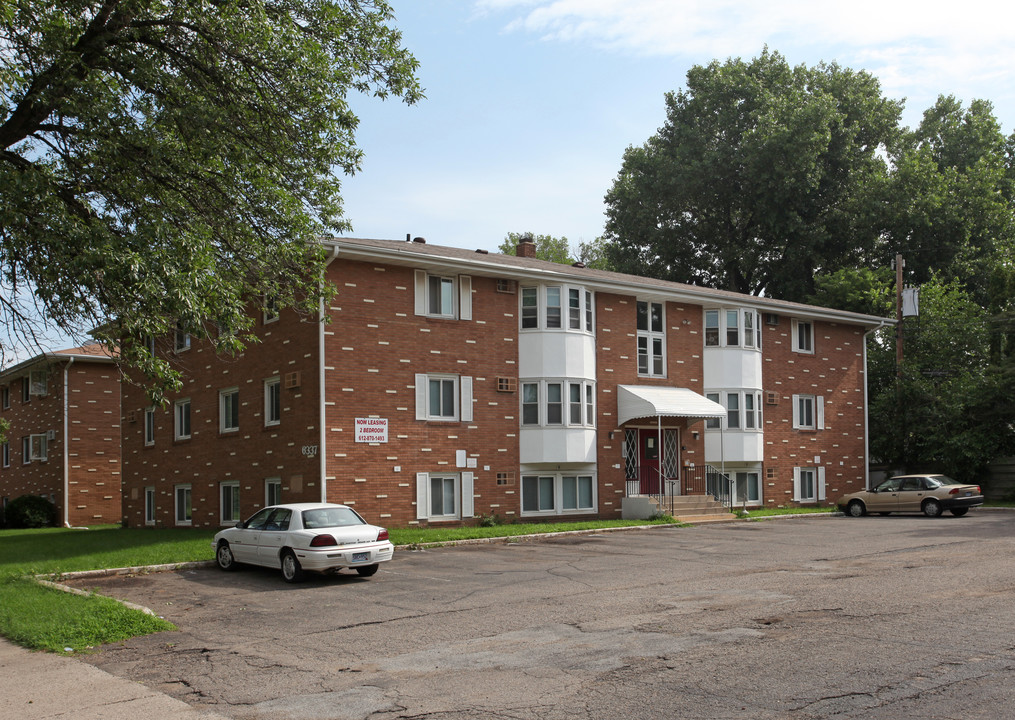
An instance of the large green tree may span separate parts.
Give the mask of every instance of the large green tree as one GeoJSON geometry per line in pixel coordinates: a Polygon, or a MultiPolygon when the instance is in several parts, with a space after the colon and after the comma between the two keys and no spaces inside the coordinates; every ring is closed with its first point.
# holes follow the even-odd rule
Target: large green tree
{"type": "Polygon", "coordinates": [[[732,59],[690,69],[685,90],[666,94],[666,123],[643,146],[627,148],[619,175],[606,197],[607,213],[606,235],[613,264],[622,271],[744,292],[802,301],[811,291],[815,270],[866,263],[877,250],[880,208],[888,171],[883,152],[897,143],[901,103],[883,98],[877,78],[832,64],[791,67],[779,53],[766,51],[751,61],[732,59]]]}
{"type": "MultiPolygon", "coordinates": [[[[314,311],[322,294],[322,255],[313,248],[320,234],[344,229],[339,177],[357,170],[362,158],[353,136],[358,122],[349,105],[350,93],[400,97],[411,104],[421,97],[414,57],[402,47],[389,5],[383,0],[14,0],[0,4],[0,323],[0,349],[6,359],[18,344],[31,348],[42,321],[74,335],[98,325],[105,340],[166,335],[179,322],[194,335],[209,335],[227,349],[238,350],[246,341],[250,298],[269,296],[281,305],[314,311]]],[[[124,344],[125,361],[172,385],[172,370],[144,352],[139,343],[124,344]]]]}

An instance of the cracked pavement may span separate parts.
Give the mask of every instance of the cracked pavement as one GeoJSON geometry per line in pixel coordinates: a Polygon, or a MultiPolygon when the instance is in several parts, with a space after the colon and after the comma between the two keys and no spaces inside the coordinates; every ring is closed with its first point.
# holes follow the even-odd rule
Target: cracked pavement
{"type": "Polygon", "coordinates": [[[238,720],[512,718],[753,718],[1015,718],[1007,702],[1015,672],[1015,512],[978,510],[965,517],[809,517],[417,551],[401,551],[372,578],[315,575],[299,586],[286,585],[277,572],[250,568],[227,574],[213,568],[75,581],[75,585],[150,607],[179,626],[179,630],[108,646],[86,660],[106,671],[238,720]]]}

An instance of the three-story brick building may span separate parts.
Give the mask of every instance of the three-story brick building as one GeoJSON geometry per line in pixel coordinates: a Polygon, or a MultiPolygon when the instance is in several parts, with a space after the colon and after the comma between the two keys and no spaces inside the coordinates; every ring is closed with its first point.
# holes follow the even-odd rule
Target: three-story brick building
{"type": "Polygon", "coordinates": [[[725,489],[739,505],[814,504],[866,484],[865,333],[889,321],[869,316],[536,260],[532,244],[520,243],[518,257],[408,242],[334,238],[327,273],[337,289],[325,324],[287,312],[258,311],[258,342],[237,358],[222,358],[181,331],[168,344],[185,371],[184,389],[164,408],[147,408],[140,388],[123,385],[124,522],[133,526],[217,526],[236,522],[268,503],[319,500],[351,504],[372,521],[392,525],[465,521],[487,514],[509,520],[589,516],[620,517],[624,497],[641,494],[716,492],[717,470],[731,480],[725,489]]]}

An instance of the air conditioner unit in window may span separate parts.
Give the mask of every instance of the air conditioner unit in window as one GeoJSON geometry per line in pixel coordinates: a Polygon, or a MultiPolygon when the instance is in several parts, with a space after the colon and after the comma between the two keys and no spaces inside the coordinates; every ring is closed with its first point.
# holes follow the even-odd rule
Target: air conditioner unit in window
{"type": "Polygon", "coordinates": [[[46,435],[47,441],[51,441],[55,439],[55,430],[49,429],[51,430],[47,430],[46,435]]]}
{"type": "Polygon", "coordinates": [[[301,387],[301,373],[298,371],[286,373],[284,380],[285,388],[290,389],[301,387]]]}
{"type": "Polygon", "coordinates": [[[498,279],[497,284],[496,291],[501,293],[516,294],[516,281],[508,279],[498,279]]]}
{"type": "Polygon", "coordinates": [[[765,401],[767,405],[779,405],[779,394],[774,391],[766,391],[765,396],[765,401]]]}
{"type": "Polygon", "coordinates": [[[136,423],[137,419],[136,411],[132,410],[126,412],[126,421],[130,423],[136,423]]]}

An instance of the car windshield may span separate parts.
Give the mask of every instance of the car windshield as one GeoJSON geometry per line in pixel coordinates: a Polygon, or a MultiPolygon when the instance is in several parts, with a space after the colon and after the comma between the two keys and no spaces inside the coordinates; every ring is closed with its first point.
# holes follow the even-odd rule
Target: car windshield
{"type": "Polygon", "coordinates": [[[350,508],[344,507],[335,507],[331,508],[320,508],[302,511],[303,528],[310,529],[342,527],[366,524],[364,520],[354,511],[350,508]]]}

